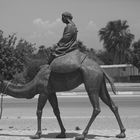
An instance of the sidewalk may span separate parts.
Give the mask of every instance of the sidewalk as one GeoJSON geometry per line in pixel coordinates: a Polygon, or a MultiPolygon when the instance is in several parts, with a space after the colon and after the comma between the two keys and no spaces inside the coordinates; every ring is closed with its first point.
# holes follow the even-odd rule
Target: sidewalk
{"type": "MultiPolygon", "coordinates": [[[[0,140],[31,140],[30,137],[30,136],[35,134],[35,130],[7,130],[3,130],[1,131],[0,132],[0,140]]],[[[117,130],[90,130],[89,133],[87,137],[87,139],[94,140],[117,140],[119,139],[115,137],[116,134],[120,132],[117,130]]],[[[126,138],[121,139],[123,140],[140,140],[140,130],[130,129],[126,131],[126,138]]],[[[43,130],[43,132],[42,136],[40,140],[56,140],[55,136],[60,132],[56,131],[51,131],[43,130]]],[[[67,138],[63,139],[59,139],[60,140],[74,140],[76,136],[82,133],[81,129],[80,131],[68,131],[66,134],[67,138]]],[[[58,140],[58,137],[57,139],[58,140]]]]}

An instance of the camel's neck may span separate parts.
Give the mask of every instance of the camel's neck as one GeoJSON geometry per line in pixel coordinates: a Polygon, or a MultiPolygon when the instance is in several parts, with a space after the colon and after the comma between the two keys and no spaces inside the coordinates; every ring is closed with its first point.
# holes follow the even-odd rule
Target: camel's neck
{"type": "Polygon", "coordinates": [[[36,94],[36,86],[34,80],[32,80],[32,81],[26,84],[21,86],[22,85],[17,85],[10,83],[7,85],[7,82],[4,82],[4,94],[6,94],[13,97],[18,98],[25,98],[29,99],[34,97],[36,94]]]}

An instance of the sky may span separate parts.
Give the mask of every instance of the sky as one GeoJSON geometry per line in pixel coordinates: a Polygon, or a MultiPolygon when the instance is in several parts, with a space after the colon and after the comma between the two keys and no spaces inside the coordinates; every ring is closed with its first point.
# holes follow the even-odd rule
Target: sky
{"type": "Polygon", "coordinates": [[[47,47],[51,46],[57,43],[62,36],[63,31],[65,24],[61,20],[61,14],[66,11],[71,12],[73,16],[73,20],[76,25],[78,29],[78,40],[81,40],[88,48],[92,48],[96,50],[102,49],[103,47],[102,43],[99,38],[98,32],[101,28],[105,27],[108,22],[111,21],[120,19],[121,20],[127,20],[130,27],[130,32],[135,35],[135,42],[140,38],[140,0],[0,0],[0,30],[4,31],[5,35],[16,33],[18,39],[22,38],[32,43],[36,43],[36,46],[44,45],[47,47]]]}

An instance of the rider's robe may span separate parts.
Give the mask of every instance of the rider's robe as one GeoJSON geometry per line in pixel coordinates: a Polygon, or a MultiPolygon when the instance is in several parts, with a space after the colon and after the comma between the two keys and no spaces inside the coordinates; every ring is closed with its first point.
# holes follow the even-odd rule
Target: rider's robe
{"type": "Polygon", "coordinates": [[[77,37],[77,32],[78,32],[76,27],[73,23],[69,23],[69,25],[68,23],[64,29],[63,35],[62,37],[57,44],[57,46],[53,54],[56,58],[57,57],[63,55],[64,55],[69,52],[76,49],[77,47],[76,43],[77,37]]]}

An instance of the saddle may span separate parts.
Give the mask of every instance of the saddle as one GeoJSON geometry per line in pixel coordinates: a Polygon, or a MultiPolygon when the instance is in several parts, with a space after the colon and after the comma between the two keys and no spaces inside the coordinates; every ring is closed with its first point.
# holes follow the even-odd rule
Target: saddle
{"type": "Polygon", "coordinates": [[[81,63],[84,58],[84,56],[85,56],[87,55],[82,55],[82,54],[79,50],[75,50],[75,51],[70,52],[62,56],[55,58],[50,65],[51,71],[57,73],[67,73],[72,72],[80,68],[81,67],[81,63]]]}

